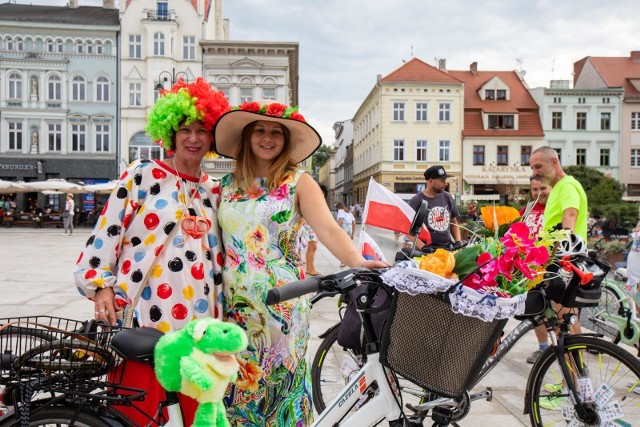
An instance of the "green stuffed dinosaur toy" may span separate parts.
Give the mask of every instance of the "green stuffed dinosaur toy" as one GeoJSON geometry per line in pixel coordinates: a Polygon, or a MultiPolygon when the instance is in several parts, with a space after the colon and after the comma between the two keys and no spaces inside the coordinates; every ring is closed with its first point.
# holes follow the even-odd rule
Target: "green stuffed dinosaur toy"
{"type": "Polygon", "coordinates": [[[236,380],[239,367],[235,354],[247,348],[248,341],[244,331],[237,325],[210,318],[192,320],[183,329],[167,333],[157,343],[154,352],[156,376],[161,385],[168,391],[176,391],[198,400],[193,427],[228,427],[229,423],[226,417],[225,408],[222,402],[228,383],[236,380]]]}

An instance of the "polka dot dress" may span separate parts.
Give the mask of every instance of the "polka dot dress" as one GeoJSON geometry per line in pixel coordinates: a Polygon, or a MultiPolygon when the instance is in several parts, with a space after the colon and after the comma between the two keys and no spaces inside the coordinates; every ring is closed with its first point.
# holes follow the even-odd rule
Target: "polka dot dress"
{"type": "Polygon", "coordinates": [[[149,277],[135,310],[139,325],[158,328],[164,332],[180,329],[193,318],[219,317],[220,306],[217,300],[221,286],[222,255],[216,218],[219,193],[219,184],[206,175],[199,179],[180,174],[158,161],[139,161],[133,163],[124,174],[106,204],[88,241],[77,262],[78,269],[75,273],[76,284],[80,293],[90,298],[94,296],[97,288],[112,286],[119,304],[132,304],[147,273],[149,277]],[[183,213],[201,218],[211,227],[206,234],[195,238],[179,221],[183,213]],[[170,240],[166,239],[175,227],[179,227],[170,240]],[[193,198],[187,209],[188,197],[193,198]]]}

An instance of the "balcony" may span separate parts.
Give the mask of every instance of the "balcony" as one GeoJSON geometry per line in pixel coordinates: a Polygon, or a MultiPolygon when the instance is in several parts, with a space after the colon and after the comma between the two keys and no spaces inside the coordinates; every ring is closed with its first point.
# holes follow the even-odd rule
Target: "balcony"
{"type": "Polygon", "coordinates": [[[156,10],[144,9],[143,12],[143,19],[151,21],[175,21],[176,17],[175,10],[156,10]]]}
{"type": "Polygon", "coordinates": [[[10,108],[21,108],[22,106],[22,101],[10,100],[8,100],[7,103],[7,107],[10,108]]]}
{"type": "Polygon", "coordinates": [[[212,176],[216,178],[220,178],[224,175],[233,171],[235,164],[234,160],[230,159],[217,158],[212,160],[204,160],[203,164],[203,168],[205,172],[212,176]]]}

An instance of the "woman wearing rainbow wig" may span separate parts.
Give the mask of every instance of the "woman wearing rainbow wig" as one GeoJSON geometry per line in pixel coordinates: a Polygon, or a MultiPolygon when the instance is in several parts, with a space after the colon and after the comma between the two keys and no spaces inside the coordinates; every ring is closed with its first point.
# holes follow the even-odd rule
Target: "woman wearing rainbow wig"
{"type": "MultiPolygon", "coordinates": [[[[95,302],[95,319],[116,323],[116,313],[133,305],[136,324],[167,332],[179,329],[194,318],[221,317],[217,299],[222,282],[221,273],[223,258],[216,218],[219,194],[219,185],[201,169],[202,159],[214,149],[212,131],[216,121],[230,108],[223,94],[214,90],[201,77],[188,85],[181,80],[168,91],[163,91],[148,115],[147,133],[172,156],[164,160],[136,160],[126,170],[105,205],[94,230],[78,260],[75,280],[79,292],[95,302]]],[[[147,413],[153,413],[164,393],[156,381],[152,369],[136,362],[127,364],[125,376],[131,381],[127,385],[150,390],[143,404],[147,413]]],[[[149,423],[146,419],[136,420],[134,410],[129,415],[142,425],[149,423]]]]}

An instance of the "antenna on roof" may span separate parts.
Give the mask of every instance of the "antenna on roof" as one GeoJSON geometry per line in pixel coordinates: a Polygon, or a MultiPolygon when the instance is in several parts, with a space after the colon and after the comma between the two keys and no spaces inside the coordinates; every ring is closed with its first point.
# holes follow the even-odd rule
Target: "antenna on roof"
{"type": "Polygon", "coordinates": [[[409,51],[411,51],[411,55],[410,55],[412,59],[413,57],[413,45],[410,45],[411,50],[409,51]]]}

